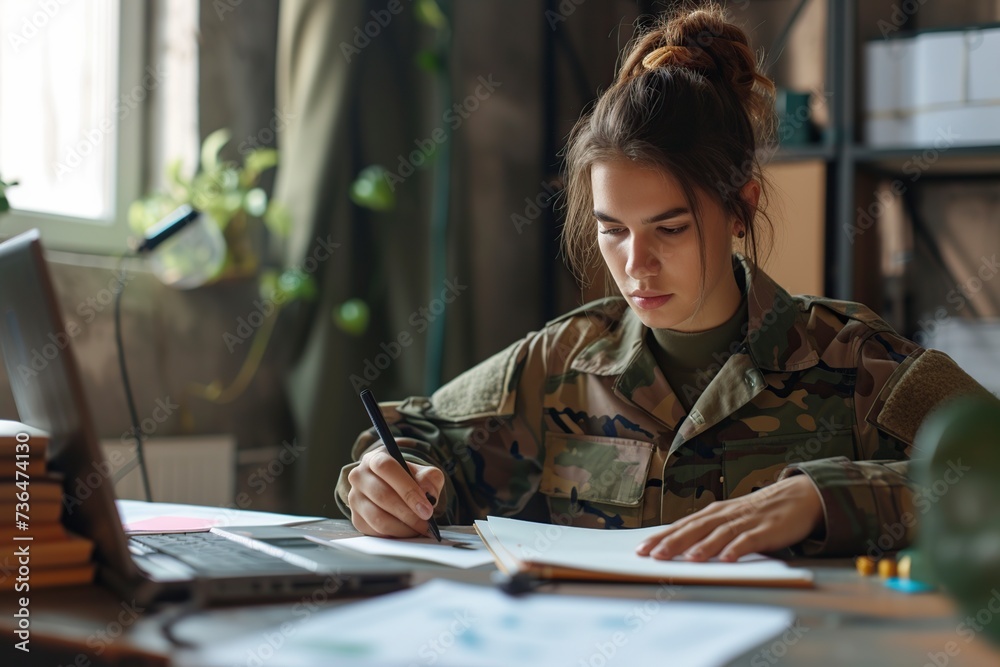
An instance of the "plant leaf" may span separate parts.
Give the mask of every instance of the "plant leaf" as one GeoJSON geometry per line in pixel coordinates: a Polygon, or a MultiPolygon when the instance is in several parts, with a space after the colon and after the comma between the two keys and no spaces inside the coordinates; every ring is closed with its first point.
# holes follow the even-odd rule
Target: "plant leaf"
{"type": "Polygon", "coordinates": [[[248,188],[253,186],[265,170],[275,167],[278,163],[279,157],[278,151],[274,149],[256,149],[248,154],[245,159],[241,180],[242,187],[248,188]]]}
{"type": "Polygon", "coordinates": [[[273,270],[264,271],[261,275],[259,291],[262,298],[281,303],[297,299],[308,301],[314,300],[318,292],[313,277],[297,268],[290,268],[279,273],[273,270]]]}
{"type": "Polygon", "coordinates": [[[182,199],[186,200],[190,199],[192,183],[191,179],[186,179],[182,174],[183,165],[182,160],[178,158],[168,163],[165,172],[168,188],[173,196],[178,199],[182,199]]]}
{"type": "Polygon", "coordinates": [[[390,186],[387,178],[388,174],[387,170],[380,165],[371,165],[362,170],[351,186],[350,191],[351,200],[357,205],[377,211],[386,211],[391,210],[396,206],[395,194],[390,186]]]}
{"type": "Polygon", "coordinates": [[[417,55],[417,63],[422,69],[435,74],[444,72],[445,68],[444,60],[437,52],[430,50],[422,50],[417,55]]]}
{"type": "Polygon", "coordinates": [[[201,166],[203,171],[212,171],[220,166],[219,155],[223,146],[231,139],[231,132],[226,128],[220,128],[207,136],[202,145],[201,150],[201,166]]]}
{"type": "Polygon", "coordinates": [[[290,212],[283,203],[272,199],[263,216],[264,223],[271,232],[277,236],[284,238],[288,236],[291,231],[293,222],[290,212]]]}
{"type": "Polygon", "coordinates": [[[436,0],[417,0],[415,7],[416,15],[419,20],[433,28],[440,30],[448,26],[448,19],[442,11],[436,0]]]}
{"type": "Polygon", "coordinates": [[[356,336],[362,336],[367,329],[370,318],[370,310],[367,303],[361,299],[355,298],[344,302],[334,309],[332,316],[335,325],[346,333],[356,336]]]}

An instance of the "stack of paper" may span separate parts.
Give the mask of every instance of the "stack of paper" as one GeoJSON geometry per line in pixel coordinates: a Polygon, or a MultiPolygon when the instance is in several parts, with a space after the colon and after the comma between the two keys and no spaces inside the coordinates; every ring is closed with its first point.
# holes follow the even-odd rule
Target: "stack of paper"
{"type": "MultiPolygon", "coordinates": [[[[293,667],[335,665],[339,667],[429,665],[440,667],[527,667],[559,665],[682,665],[686,667],[714,667],[724,665],[780,633],[794,622],[793,612],[776,607],[679,602],[669,600],[669,593],[631,600],[543,594],[514,598],[489,588],[436,580],[413,589],[329,610],[323,610],[260,633],[254,633],[178,658],[179,667],[220,667],[238,664],[271,664],[293,667]]],[[[762,651],[749,659],[752,665],[771,655],[762,651]]]]}
{"type": "Polygon", "coordinates": [[[488,564],[494,560],[490,552],[478,537],[474,535],[446,529],[441,529],[442,543],[427,537],[401,539],[366,536],[347,538],[331,539],[318,535],[306,535],[307,539],[324,544],[331,544],[368,554],[425,561],[466,569],[488,564]]]}
{"type": "Polygon", "coordinates": [[[499,569],[510,575],[525,572],[547,579],[583,579],[656,583],[742,585],[800,587],[812,587],[814,578],[809,570],[792,568],[782,561],[755,554],[746,556],[732,563],[715,560],[700,563],[675,560],[664,561],[637,555],[634,550],[644,539],[663,531],[663,526],[626,530],[590,529],[529,522],[506,518],[490,517],[485,521],[475,521],[476,530],[493,554],[499,569]]]}
{"type": "Polygon", "coordinates": [[[274,513],[242,510],[230,508],[170,503],[151,503],[143,501],[119,499],[116,504],[125,532],[131,535],[209,531],[212,527],[245,526],[280,526],[313,521],[320,521],[323,517],[279,514],[274,513]]]}

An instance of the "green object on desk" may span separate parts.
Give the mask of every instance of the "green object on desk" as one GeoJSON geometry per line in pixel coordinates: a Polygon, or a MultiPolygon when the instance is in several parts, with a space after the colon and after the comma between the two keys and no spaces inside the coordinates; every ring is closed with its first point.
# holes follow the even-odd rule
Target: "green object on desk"
{"type": "MultiPolygon", "coordinates": [[[[918,485],[914,498],[914,506],[920,516],[919,549],[927,556],[933,575],[959,603],[965,615],[974,620],[989,615],[992,621],[1000,604],[1000,500],[1000,401],[980,398],[955,400],[931,414],[915,438],[914,477],[918,485]]],[[[978,625],[993,642],[1000,643],[1000,623],[986,623],[979,619],[978,625]]]]}
{"type": "Polygon", "coordinates": [[[932,592],[936,589],[933,586],[913,580],[893,577],[885,580],[884,585],[888,588],[901,592],[909,594],[926,593],[932,592]]]}

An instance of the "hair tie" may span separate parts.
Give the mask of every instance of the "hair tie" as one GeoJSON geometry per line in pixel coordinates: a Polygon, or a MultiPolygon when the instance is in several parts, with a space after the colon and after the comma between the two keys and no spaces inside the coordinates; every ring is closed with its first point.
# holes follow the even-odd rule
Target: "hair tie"
{"type": "Polygon", "coordinates": [[[658,67],[662,67],[674,59],[674,53],[679,49],[683,49],[683,46],[677,46],[672,44],[668,44],[646,54],[646,57],[642,59],[642,66],[648,69],[655,69],[658,67]]]}
{"type": "Polygon", "coordinates": [[[668,65],[700,71],[706,73],[718,69],[709,54],[702,48],[693,48],[683,45],[672,44],[659,47],[648,54],[642,59],[641,63],[645,69],[651,70],[668,65]]]}
{"type": "Polygon", "coordinates": [[[643,67],[650,70],[663,66],[673,61],[675,53],[680,50],[686,50],[686,47],[677,45],[665,45],[654,50],[645,56],[642,61],[643,67]]]}

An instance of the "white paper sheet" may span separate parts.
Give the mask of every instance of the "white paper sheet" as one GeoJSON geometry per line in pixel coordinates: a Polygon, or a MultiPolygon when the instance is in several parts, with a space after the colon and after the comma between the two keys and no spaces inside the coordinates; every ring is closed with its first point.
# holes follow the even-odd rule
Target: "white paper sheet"
{"type": "Polygon", "coordinates": [[[774,607],[669,601],[669,595],[652,594],[642,599],[620,599],[542,594],[513,598],[492,588],[435,580],[413,589],[289,620],[280,630],[276,627],[207,649],[180,662],[183,667],[246,664],[252,655],[283,667],[310,667],[333,664],[343,667],[434,665],[441,667],[525,667],[561,665],[682,665],[686,667],[718,667],[747,652],[791,626],[795,616],[790,610],[774,607]]]}
{"type": "Polygon", "coordinates": [[[125,531],[130,534],[180,532],[207,530],[212,527],[237,526],[269,526],[286,525],[307,521],[320,520],[324,517],[301,516],[183,504],[165,503],[150,503],[134,500],[116,500],[118,511],[125,531]]]}
{"type": "Polygon", "coordinates": [[[755,554],[745,556],[733,564],[716,560],[700,563],[677,560],[665,561],[637,555],[634,548],[645,539],[663,530],[662,526],[625,530],[604,530],[544,524],[490,516],[487,521],[476,521],[479,530],[489,529],[483,533],[509,571],[516,569],[516,560],[629,576],[639,576],[660,579],[693,579],[709,581],[746,582],[764,581],[811,582],[813,578],[810,571],[790,567],[782,561],[755,554]],[[501,546],[495,546],[490,533],[501,546]]]}
{"type": "Polygon", "coordinates": [[[341,546],[372,555],[407,558],[428,561],[460,568],[470,568],[495,562],[492,555],[477,535],[443,529],[441,533],[443,542],[439,543],[431,538],[392,539],[367,536],[331,540],[327,540],[320,537],[307,535],[308,539],[324,544],[334,543],[341,546]]]}

